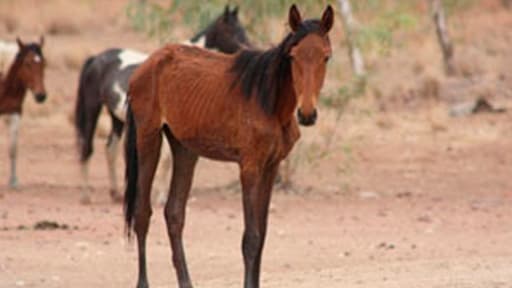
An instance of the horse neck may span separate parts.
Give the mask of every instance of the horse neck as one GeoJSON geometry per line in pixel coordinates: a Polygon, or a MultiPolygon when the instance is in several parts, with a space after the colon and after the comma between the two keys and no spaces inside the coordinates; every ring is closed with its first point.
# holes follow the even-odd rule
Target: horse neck
{"type": "Polygon", "coordinates": [[[27,89],[18,74],[19,68],[21,64],[19,60],[16,60],[11,66],[4,79],[4,88],[3,93],[5,97],[17,98],[21,98],[26,93],[27,89]]]}
{"type": "Polygon", "coordinates": [[[277,99],[275,115],[276,115],[280,123],[283,127],[287,126],[290,122],[294,120],[294,113],[296,108],[297,102],[297,98],[292,84],[291,75],[289,80],[285,82],[281,90],[277,99]]]}
{"type": "Polygon", "coordinates": [[[16,60],[9,69],[7,74],[4,78],[0,80],[0,102],[10,101],[11,102],[15,100],[22,102],[27,89],[22,80],[19,78],[18,73],[19,65],[21,65],[20,61],[16,60]]]}

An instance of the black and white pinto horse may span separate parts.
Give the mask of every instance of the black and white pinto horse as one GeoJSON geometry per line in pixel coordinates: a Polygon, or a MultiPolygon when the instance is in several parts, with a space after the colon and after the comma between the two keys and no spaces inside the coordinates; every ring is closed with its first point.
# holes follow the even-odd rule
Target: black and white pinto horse
{"type": "MultiPolygon", "coordinates": [[[[126,116],[126,104],[128,81],[134,70],[146,59],[148,55],[137,51],[126,49],[109,49],[95,56],[88,58],[82,68],[79,80],[78,95],[75,111],[75,125],[77,133],[83,182],[82,187],[81,202],[85,204],[90,203],[90,187],[88,177],[89,172],[88,163],[93,151],[93,138],[102,106],[106,106],[111,117],[112,123],[112,128],[108,137],[107,148],[107,160],[110,179],[110,194],[113,201],[118,201],[122,199],[118,191],[118,184],[115,164],[117,160],[119,144],[126,116]]],[[[243,47],[250,47],[246,34],[238,19],[238,7],[231,10],[227,5],[224,12],[209,26],[185,43],[191,45],[217,50],[223,53],[234,53],[243,47]]]]}

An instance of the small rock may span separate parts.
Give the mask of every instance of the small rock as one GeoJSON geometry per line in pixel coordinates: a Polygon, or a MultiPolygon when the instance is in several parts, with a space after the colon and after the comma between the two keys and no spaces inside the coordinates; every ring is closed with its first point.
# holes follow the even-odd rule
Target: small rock
{"type": "Polygon", "coordinates": [[[18,225],[17,228],[17,230],[28,230],[27,226],[23,225],[18,225]]]}
{"type": "Polygon", "coordinates": [[[412,196],[412,192],[406,191],[405,192],[401,192],[396,194],[396,197],[399,198],[410,198],[412,196]]]}
{"type": "Polygon", "coordinates": [[[89,243],[85,242],[78,242],[74,244],[76,245],[75,246],[80,249],[82,250],[86,250],[89,246],[89,243]]]}
{"type": "Polygon", "coordinates": [[[379,198],[379,195],[377,193],[370,191],[362,191],[364,192],[360,192],[359,195],[361,199],[374,199],[379,198]]]}
{"type": "Polygon", "coordinates": [[[418,216],[417,221],[425,223],[431,223],[432,221],[431,217],[427,215],[423,215],[419,217],[418,216]]]}

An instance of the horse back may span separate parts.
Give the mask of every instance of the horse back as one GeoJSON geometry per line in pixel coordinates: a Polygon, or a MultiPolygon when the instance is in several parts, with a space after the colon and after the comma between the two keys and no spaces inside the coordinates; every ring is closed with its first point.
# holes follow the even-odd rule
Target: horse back
{"type": "Polygon", "coordinates": [[[243,94],[238,84],[234,85],[234,76],[231,71],[234,60],[234,56],[212,52],[193,47],[177,45],[168,45],[152,54],[134,73],[130,81],[129,100],[139,129],[159,129],[166,124],[177,139],[189,148],[204,156],[218,160],[238,161],[243,154],[252,153],[244,150],[252,143],[260,143],[264,153],[270,153],[269,150],[282,146],[283,130],[279,125],[276,117],[265,114],[254,97],[247,99],[243,94]]]}

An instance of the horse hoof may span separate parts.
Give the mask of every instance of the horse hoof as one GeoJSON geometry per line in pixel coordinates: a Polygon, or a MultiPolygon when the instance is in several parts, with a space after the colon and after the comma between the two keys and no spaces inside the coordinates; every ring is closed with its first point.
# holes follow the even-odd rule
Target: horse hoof
{"type": "Polygon", "coordinates": [[[137,288],[149,288],[149,286],[147,282],[140,282],[137,284],[137,288]]]}
{"type": "Polygon", "coordinates": [[[85,196],[85,195],[81,197],[80,200],[80,204],[85,205],[90,205],[92,202],[90,196],[85,196]]]}
{"type": "Polygon", "coordinates": [[[17,180],[18,179],[11,179],[9,182],[9,188],[12,190],[19,190],[19,184],[17,180]]]}

